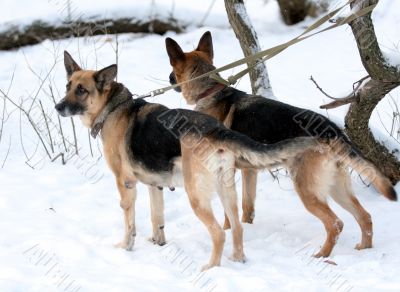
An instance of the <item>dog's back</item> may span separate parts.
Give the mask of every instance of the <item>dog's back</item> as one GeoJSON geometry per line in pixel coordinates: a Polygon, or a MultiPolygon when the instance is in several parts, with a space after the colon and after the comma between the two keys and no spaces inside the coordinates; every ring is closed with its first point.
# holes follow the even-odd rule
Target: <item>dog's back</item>
{"type": "Polygon", "coordinates": [[[306,136],[315,136],[323,138],[333,138],[342,137],[345,135],[338,126],[325,117],[312,111],[296,107],[274,100],[258,96],[250,95],[229,86],[223,90],[214,97],[213,103],[212,107],[217,108],[222,116],[227,117],[228,113],[232,107],[234,108],[230,123],[230,128],[246,135],[257,141],[264,143],[275,143],[287,139],[306,136]]]}

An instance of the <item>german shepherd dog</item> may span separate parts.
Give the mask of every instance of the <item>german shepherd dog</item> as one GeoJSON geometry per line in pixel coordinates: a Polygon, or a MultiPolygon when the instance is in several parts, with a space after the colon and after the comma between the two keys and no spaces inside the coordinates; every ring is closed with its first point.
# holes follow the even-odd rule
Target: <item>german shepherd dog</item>
{"type": "MultiPolygon", "coordinates": [[[[295,188],[307,210],[320,219],[324,225],[327,233],[326,241],[315,257],[325,257],[329,256],[343,228],[343,223],[330,209],[327,202],[328,194],[341,206],[353,215],[361,228],[362,236],[361,242],[356,245],[356,249],[372,248],[372,223],[370,214],[362,207],[353,193],[347,167],[351,167],[361,174],[369,178],[378,191],[390,200],[397,200],[397,195],[389,180],[373,165],[364,159],[340,128],[324,116],[311,111],[259,96],[250,95],[231,87],[223,85],[211,78],[203,78],[192,81],[187,81],[215,69],[213,65],[213,47],[211,33],[207,31],[201,38],[196,49],[185,53],[177,43],[171,38],[166,38],[166,48],[173,71],[170,75],[171,84],[187,82],[178,87],[177,91],[181,91],[188,104],[195,104],[195,110],[212,116],[228,127],[262,143],[276,143],[283,140],[307,136],[325,137],[327,148],[324,152],[307,151],[294,162],[286,164],[292,177],[295,188]]],[[[254,218],[254,204],[256,193],[257,172],[254,168],[242,169],[243,185],[243,193],[242,204],[243,211],[242,222],[252,223],[254,218]]],[[[229,218],[225,217],[225,228],[229,228],[229,218]]]]}
{"type": "Polygon", "coordinates": [[[136,234],[135,225],[135,213],[136,183],[140,181],[148,186],[151,200],[151,213],[154,241],[160,245],[165,244],[162,188],[184,185],[194,212],[207,227],[213,242],[212,254],[209,262],[204,268],[206,269],[220,264],[225,237],[225,233],[214,217],[211,207],[211,194],[216,191],[232,226],[233,246],[232,260],[243,262],[245,258],[243,250],[243,233],[238,214],[237,202],[234,178],[235,167],[251,167],[257,169],[283,164],[288,160],[293,160],[305,150],[311,147],[317,150],[321,147],[316,138],[295,138],[272,145],[267,145],[256,142],[246,136],[228,129],[208,115],[188,110],[171,109],[159,104],[149,103],[141,99],[134,100],[128,89],[122,84],[114,81],[117,74],[117,65],[112,65],[98,71],[82,70],[66,51],[64,59],[68,82],[66,88],[66,95],[55,107],[59,114],[64,117],[78,115],[85,126],[89,128],[94,138],[100,131],[106,160],[114,175],[121,198],[120,205],[124,212],[125,230],[124,238],[118,246],[131,251],[136,234]]]}

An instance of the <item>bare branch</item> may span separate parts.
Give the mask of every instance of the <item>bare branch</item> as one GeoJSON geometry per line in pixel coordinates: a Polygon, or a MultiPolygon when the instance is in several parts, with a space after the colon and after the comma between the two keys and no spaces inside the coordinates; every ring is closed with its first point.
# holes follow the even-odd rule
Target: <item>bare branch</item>
{"type": "Polygon", "coordinates": [[[2,163],[1,168],[4,168],[4,166],[9,155],[10,150],[11,146],[11,136],[10,134],[9,140],[9,144],[6,154],[2,163]]]}
{"type": "MultiPolygon", "coordinates": [[[[59,126],[60,134],[61,135],[64,148],[65,152],[69,152],[68,151],[66,144],[65,139],[61,122],[60,116],[58,114],[57,117],[59,126]]],[[[51,84],[49,84],[50,95],[53,101],[54,105],[56,105],[56,101],[54,95],[53,89],[51,84]]]]}
{"type": "Polygon", "coordinates": [[[318,90],[327,97],[331,99],[335,100],[338,98],[333,97],[325,92],[314,79],[313,76],[310,76],[310,80],[314,83],[318,90]]]}
{"type": "Polygon", "coordinates": [[[90,152],[92,157],[94,157],[93,152],[91,140],[90,130],[89,129],[87,130],[88,138],[90,152]]]}
{"type": "Polygon", "coordinates": [[[356,95],[354,96],[338,99],[330,103],[323,105],[320,106],[321,109],[331,109],[339,107],[350,103],[357,102],[358,98],[358,96],[356,95]]]}
{"type": "Polygon", "coordinates": [[[54,157],[51,161],[52,162],[53,162],[59,158],[60,156],[61,158],[62,164],[65,165],[66,163],[64,157],[64,153],[60,152],[59,154],[54,157]]]}
{"type": "Polygon", "coordinates": [[[208,17],[212,9],[215,4],[216,0],[212,0],[205,14],[199,23],[198,26],[200,26],[200,27],[204,25],[205,21],[208,17]]]}
{"type": "Polygon", "coordinates": [[[317,89],[321,91],[325,96],[335,101],[332,102],[321,106],[319,107],[322,109],[330,109],[339,107],[350,103],[357,102],[358,102],[359,98],[358,92],[362,85],[365,80],[369,78],[369,75],[362,78],[353,84],[353,90],[350,94],[345,97],[341,98],[337,98],[327,94],[319,85],[311,75],[310,80],[316,85],[317,89]]]}
{"type": "MultiPolygon", "coordinates": [[[[371,77],[372,79],[389,82],[396,82],[400,83],[400,70],[388,63],[382,53],[376,36],[374,26],[371,17],[371,13],[358,18],[349,23],[355,37],[363,65],[371,77]]],[[[351,3],[351,9],[356,8],[361,9],[378,3],[380,0],[357,0],[351,3]]]]}
{"type": "MultiPolygon", "coordinates": [[[[51,160],[51,156],[46,146],[42,136],[37,128],[36,124],[35,124],[30,115],[28,111],[25,110],[22,106],[23,105],[19,105],[12,100],[4,91],[0,89],[0,93],[4,96],[3,97],[9,101],[21,111],[25,116],[31,125],[33,129],[38,137],[46,153],[51,160]]],[[[20,126],[20,132],[22,131],[21,124],[20,126]]],[[[21,143],[22,141],[22,135],[21,137],[21,143]]],[[[25,149],[24,152],[26,155],[25,149]]],[[[26,157],[28,158],[27,154],[26,157]]]]}
{"type": "Polygon", "coordinates": [[[44,109],[41,101],[39,99],[39,103],[41,110],[45,123],[49,138],[49,142],[52,153],[54,154],[54,150],[53,141],[49,125],[44,109]]]}
{"type": "Polygon", "coordinates": [[[77,139],[75,125],[73,118],[71,117],[70,119],[71,121],[73,133],[74,138],[75,154],[78,155],[79,153],[77,139]]]}

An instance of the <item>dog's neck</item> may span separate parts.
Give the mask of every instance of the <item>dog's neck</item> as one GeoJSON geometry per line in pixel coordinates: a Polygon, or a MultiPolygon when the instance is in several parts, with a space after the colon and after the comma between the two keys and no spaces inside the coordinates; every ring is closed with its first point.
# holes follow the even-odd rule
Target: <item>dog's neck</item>
{"type": "Polygon", "coordinates": [[[132,95],[128,89],[121,83],[114,82],[111,84],[111,88],[109,94],[108,94],[106,103],[103,109],[95,119],[91,128],[91,135],[94,139],[101,130],[108,116],[120,106],[125,103],[132,100],[132,95]]]}
{"type": "Polygon", "coordinates": [[[227,86],[221,83],[216,83],[216,84],[211,87],[210,87],[203,92],[197,96],[196,103],[197,103],[204,98],[211,96],[212,96],[218,93],[222,90],[227,87],[227,86]]]}

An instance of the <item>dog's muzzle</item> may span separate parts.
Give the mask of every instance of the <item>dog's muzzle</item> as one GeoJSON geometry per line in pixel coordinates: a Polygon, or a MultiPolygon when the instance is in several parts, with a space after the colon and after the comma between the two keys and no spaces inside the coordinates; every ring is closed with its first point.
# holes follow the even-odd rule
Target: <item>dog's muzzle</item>
{"type": "Polygon", "coordinates": [[[60,115],[64,117],[68,117],[76,115],[83,114],[84,110],[84,108],[82,105],[78,104],[72,104],[67,101],[64,99],[63,98],[60,102],[55,105],[55,108],[60,115]]]}
{"type": "MultiPolygon", "coordinates": [[[[175,72],[171,72],[169,76],[169,81],[171,85],[173,85],[177,84],[176,77],[174,73],[175,72]]],[[[179,86],[177,87],[176,87],[173,89],[177,92],[181,92],[181,87],[179,86]]]]}

